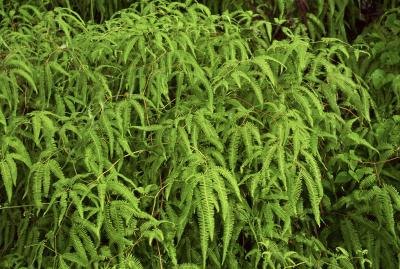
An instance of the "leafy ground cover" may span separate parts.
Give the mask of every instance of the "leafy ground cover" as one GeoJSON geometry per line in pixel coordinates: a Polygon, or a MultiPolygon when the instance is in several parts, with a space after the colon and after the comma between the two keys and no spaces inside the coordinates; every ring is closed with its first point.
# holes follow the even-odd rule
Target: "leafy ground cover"
{"type": "MultiPolygon", "coordinates": [[[[390,1],[384,1],[382,15],[370,24],[349,45],[349,24],[339,15],[357,4],[352,1],[333,1],[306,8],[311,11],[290,22],[295,2],[282,6],[283,1],[275,1],[273,6],[244,9],[245,5],[209,6],[193,2],[139,1],[110,1],[108,6],[92,1],[71,2],[21,1],[21,5],[0,1],[1,14],[0,31],[0,262],[1,268],[397,268],[399,264],[400,156],[400,10],[390,1]],[[334,23],[328,18],[340,20],[334,23]]],[[[353,34],[359,30],[350,27],[353,34]]]]}

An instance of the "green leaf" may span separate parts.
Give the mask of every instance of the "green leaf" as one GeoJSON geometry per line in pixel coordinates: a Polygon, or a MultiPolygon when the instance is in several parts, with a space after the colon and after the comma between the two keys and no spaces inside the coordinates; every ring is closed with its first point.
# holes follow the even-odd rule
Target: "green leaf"
{"type": "Polygon", "coordinates": [[[376,152],[378,153],[380,152],[367,141],[361,137],[360,136],[358,133],[352,132],[348,134],[345,136],[354,142],[358,145],[363,145],[376,152]]]}
{"type": "Polygon", "coordinates": [[[33,78],[29,73],[24,70],[20,69],[14,69],[10,72],[12,72],[12,74],[16,74],[20,76],[25,79],[32,88],[35,93],[38,93],[36,86],[36,85],[33,78]]]}
{"type": "Polygon", "coordinates": [[[274,74],[270,66],[266,60],[265,57],[261,56],[260,56],[253,59],[253,62],[259,66],[263,72],[268,78],[271,84],[275,87],[277,82],[274,74]]]}
{"type": "Polygon", "coordinates": [[[169,126],[154,124],[156,125],[140,126],[130,126],[133,128],[138,129],[144,131],[156,131],[164,129],[168,127],[169,126]]]}
{"type": "Polygon", "coordinates": [[[5,188],[8,200],[8,202],[11,202],[12,197],[13,193],[12,187],[13,185],[13,180],[11,172],[9,166],[5,160],[1,160],[3,161],[0,161],[0,170],[2,178],[3,184],[5,188]]]}

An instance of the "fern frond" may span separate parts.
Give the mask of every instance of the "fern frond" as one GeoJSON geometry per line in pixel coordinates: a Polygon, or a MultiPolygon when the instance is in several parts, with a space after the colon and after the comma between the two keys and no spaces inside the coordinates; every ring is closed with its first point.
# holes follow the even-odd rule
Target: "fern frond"
{"type": "Polygon", "coordinates": [[[230,242],[232,238],[234,222],[235,222],[234,215],[234,214],[232,211],[228,210],[228,213],[226,218],[224,221],[223,241],[223,250],[222,259],[221,263],[224,264],[230,243],[230,242]]]}
{"type": "Polygon", "coordinates": [[[288,206],[291,213],[291,214],[296,215],[297,211],[296,213],[297,204],[299,200],[302,190],[302,184],[301,177],[300,175],[296,177],[294,178],[296,179],[288,181],[291,183],[288,186],[288,206]]]}
{"type": "Polygon", "coordinates": [[[13,181],[12,174],[10,170],[10,168],[6,160],[2,160],[0,163],[1,174],[2,178],[3,184],[5,188],[8,200],[10,202],[12,198],[13,192],[12,188],[13,186],[13,181]]]}
{"type": "Polygon", "coordinates": [[[88,263],[87,258],[85,261],[84,257],[83,257],[76,252],[74,253],[65,253],[61,255],[60,256],[62,260],[63,261],[59,263],[63,265],[65,264],[67,267],[67,268],[71,268],[67,265],[66,265],[64,259],[68,261],[72,262],[79,265],[79,266],[84,267],[88,266],[88,263]]]}
{"type": "Polygon", "coordinates": [[[106,132],[109,143],[108,144],[110,156],[113,157],[114,152],[114,148],[115,138],[113,128],[110,121],[108,114],[109,113],[103,112],[100,118],[102,125],[102,126],[106,132]]]}
{"type": "Polygon", "coordinates": [[[315,220],[318,225],[320,225],[320,215],[319,204],[322,198],[322,197],[319,196],[319,192],[318,187],[317,188],[318,183],[314,181],[312,177],[306,170],[302,169],[300,172],[307,188],[311,205],[315,220]]]}
{"type": "Polygon", "coordinates": [[[243,143],[245,146],[246,154],[248,159],[250,159],[252,157],[253,153],[253,141],[250,128],[249,128],[247,124],[244,127],[240,128],[240,132],[242,137],[243,143]]]}
{"type": "Polygon", "coordinates": [[[43,178],[44,180],[45,170],[45,166],[44,164],[39,162],[39,163],[34,164],[32,170],[33,168],[34,173],[32,185],[32,191],[33,201],[35,205],[38,209],[42,207],[42,198],[43,194],[42,183],[43,178]]]}
{"type": "Polygon", "coordinates": [[[348,248],[349,249],[353,250],[355,252],[362,249],[361,244],[359,239],[359,235],[355,228],[354,227],[353,223],[349,220],[342,220],[341,223],[341,229],[344,240],[347,244],[348,248]]]}
{"type": "Polygon", "coordinates": [[[10,174],[12,181],[12,185],[15,186],[16,186],[17,182],[18,171],[17,170],[17,166],[15,162],[10,154],[7,154],[5,160],[8,166],[10,174]]]}
{"type": "Polygon", "coordinates": [[[282,182],[285,190],[287,190],[287,179],[286,172],[287,174],[285,155],[285,151],[283,147],[282,146],[278,146],[280,147],[277,147],[277,157],[278,165],[282,182]]]}
{"type": "Polygon", "coordinates": [[[234,130],[233,129],[232,133],[229,146],[228,153],[229,163],[231,171],[235,171],[236,165],[238,158],[238,152],[239,142],[240,136],[238,131],[234,130]]]}
{"type": "Polygon", "coordinates": [[[138,200],[132,192],[131,190],[130,190],[124,185],[119,182],[115,181],[107,181],[107,191],[114,192],[119,195],[120,195],[125,199],[130,202],[132,207],[137,208],[138,206],[138,200]]]}
{"type": "Polygon", "coordinates": [[[128,267],[126,268],[137,269],[143,269],[143,265],[141,263],[139,259],[131,255],[127,256],[129,257],[124,257],[124,264],[128,267]]]}
{"type": "Polygon", "coordinates": [[[395,229],[395,225],[394,212],[392,202],[390,198],[389,192],[385,189],[381,189],[378,195],[378,200],[381,204],[382,214],[384,218],[384,220],[387,224],[388,228],[393,234],[394,235],[396,235],[395,229]]]}
{"type": "Polygon", "coordinates": [[[73,228],[76,229],[77,229],[77,234],[81,240],[82,243],[85,249],[85,252],[90,255],[86,255],[90,257],[90,261],[93,262],[97,260],[98,258],[96,247],[92,239],[87,232],[83,227],[77,227],[79,226],[73,228]]]}
{"type": "MultiPolygon", "coordinates": [[[[73,246],[80,259],[82,259],[83,262],[86,266],[89,262],[84,245],[79,236],[76,228],[72,228],[70,231],[70,239],[73,246]]],[[[66,258],[65,255],[64,258],[66,258]]]]}
{"type": "Polygon", "coordinates": [[[42,179],[43,196],[46,198],[48,197],[51,183],[51,179],[50,168],[48,163],[44,164],[42,164],[43,168],[41,168],[40,177],[41,175],[42,179]]]}
{"type": "Polygon", "coordinates": [[[225,221],[227,217],[229,209],[228,195],[225,186],[223,179],[219,176],[218,171],[215,170],[211,168],[209,172],[207,174],[211,179],[213,183],[214,187],[215,192],[216,191],[221,208],[222,217],[223,221],[225,221]]]}
{"type": "Polygon", "coordinates": [[[305,158],[308,165],[311,169],[312,174],[313,174],[315,185],[317,187],[318,193],[317,193],[321,200],[323,194],[322,179],[320,170],[318,165],[314,157],[310,154],[304,150],[301,151],[302,154],[305,158]]]}
{"type": "Polygon", "coordinates": [[[200,191],[198,195],[200,200],[199,204],[197,208],[197,214],[199,219],[200,237],[203,262],[204,267],[206,262],[207,256],[208,244],[209,240],[213,241],[215,225],[214,220],[214,202],[215,200],[212,188],[212,182],[207,174],[199,174],[199,185],[200,191]]]}
{"type": "Polygon", "coordinates": [[[236,178],[235,178],[234,174],[230,172],[230,171],[223,167],[217,167],[215,168],[218,173],[228,181],[236,196],[239,200],[240,201],[242,201],[242,197],[240,192],[239,185],[236,178]]]}

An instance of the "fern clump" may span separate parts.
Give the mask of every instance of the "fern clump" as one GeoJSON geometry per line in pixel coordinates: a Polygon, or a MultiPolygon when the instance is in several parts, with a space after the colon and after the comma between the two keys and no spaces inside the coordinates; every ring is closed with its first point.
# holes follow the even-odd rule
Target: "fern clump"
{"type": "MultiPolygon", "coordinates": [[[[375,58],[367,58],[370,49],[348,44],[336,37],[346,34],[344,29],[329,29],[331,37],[317,36],[308,22],[309,34],[302,24],[290,27],[273,23],[245,10],[226,11],[218,15],[204,5],[190,1],[157,1],[110,1],[109,6],[85,2],[61,7],[54,3],[7,5],[0,1],[2,16],[0,23],[0,160],[0,268],[257,268],[309,267],[350,268],[396,268],[399,249],[397,218],[400,202],[398,181],[399,130],[399,106],[395,74],[397,66],[395,61],[381,69],[358,67],[363,63],[387,57],[378,45],[373,50],[375,58]],[[383,80],[381,72],[390,72],[393,81],[383,80]],[[389,82],[391,91],[378,93],[389,82]],[[282,32],[282,38],[273,38],[272,32],[282,32]],[[390,108],[382,108],[384,100],[390,100],[390,108]],[[101,23],[93,22],[99,14],[101,23]]],[[[398,9],[387,14],[385,29],[397,34],[398,9]]],[[[321,21],[308,14],[310,20],[325,32],[321,21]]],[[[282,19],[286,8],[281,0],[277,2],[282,19]]],[[[364,34],[359,40],[378,38],[364,34]]]]}

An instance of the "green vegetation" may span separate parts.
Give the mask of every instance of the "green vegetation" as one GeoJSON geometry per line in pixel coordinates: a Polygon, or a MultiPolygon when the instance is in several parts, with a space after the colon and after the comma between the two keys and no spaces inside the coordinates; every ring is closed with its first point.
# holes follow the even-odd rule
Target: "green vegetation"
{"type": "Polygon", "coordinates": [[[116,1],[0,1],[0,268],[397,268],[400,264],[400,194],[400,8],[396,8],[396,1],[382,1],[375,5],[379,13],[368,19],[362,12],[369,1],[314,1],[259,1],[116,1]],[[347,14],[358,14],[346,22],[347,14]]]}

